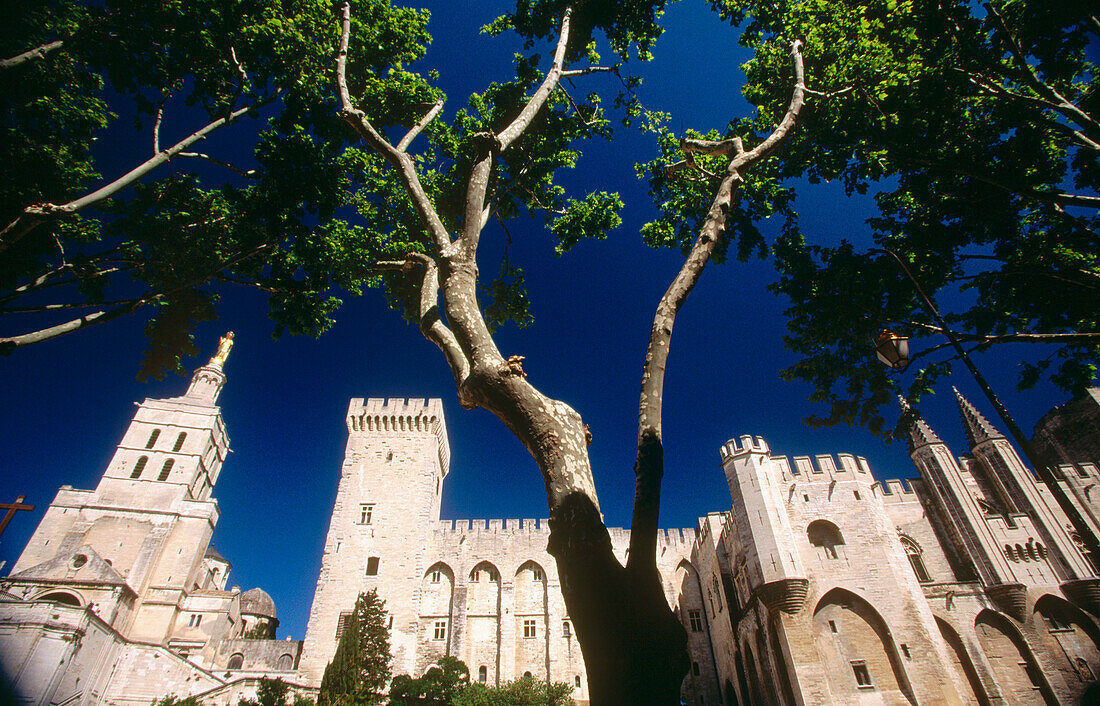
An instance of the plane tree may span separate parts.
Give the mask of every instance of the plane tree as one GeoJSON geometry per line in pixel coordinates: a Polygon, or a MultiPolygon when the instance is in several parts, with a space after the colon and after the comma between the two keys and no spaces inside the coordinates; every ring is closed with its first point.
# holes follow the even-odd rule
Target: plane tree
{"type": "MultiPolygon", "coordinates": [[[[517,54],[513,80],[488,85],[449,121],[441,118],[442,99],[405,116],[409,129],[384,131],[375,120],[398,105],[414,108],[423,96],[412,76],[402,86],[357,66],[358,46],[371,43],[369,26],[356,27],[352,2],[338,3],[341,38],[334,65],[340,115],[357,139],[374,151],[369,183],[355,195],[364,226],[387,240],[396,257],[373,265],[384,273],[389,292],[443,355],[452,372],[460,405],[492,412],[525,445],[543,476],[549,508],[549,551],[556,561],[564,598],[583,653],[593,704],[678,703],[680,686],[688,665],[685,630],[666,602],[656,567],[656,539],[663,464],[661,426],[664,373],[675,317],[714,252],[726,252],[727,232],[756,210],[769,211],[765,189],[747,188],[749,209],[739,206],[738,196],[753,167],[775,150],[793,128],[804,99],[800,42],[792,42],[786,52],[795,77],[784,108],[761,119],[770,129],[734,134],[688,135],[677,141],[666,128],[656,128],[667,152],[678,151],[681,158],[660,167],[661,179],[683,181],[700,211],[689,216],[694,234],[678,243],[687,257],[657,307],[642,375],[635,496],[628,556],[625,566],[615,556],[602,518],[587,449],[588,431],[579,412],[535,387],[522,368],[522,356],[503,353],[493,339],[492,326],[502,318],[521,321],[528,316],[521,269],[508,261],[488,287],[491,303],[479,303],[478,247],[488,222],[525,213],[542,218],[564,252],[584,238],[602,237],[618,222],[619,197],[602,191],[575,198],[555,181],[558,171],[576,162],[579,141],[606,135],[610,127],[598,95],[572,96],[561,81],[620,71],[627,58],[645,59],[660,30],[657,20],[665,3],[523,2],[487,27],[489,34],[514,33],[524,40],[526,53],[517,54]],[[601,66],[595,42],[600,36],[620,64],[601,66]],[[529,52],[545,42],[552,48],[548,59],[529,52]]],[[[640,109],[627,92],[616,99],[637,116],[640,109]]],[[[791,66],[783,71],[790,88],[791,66]]]]}
{"type": "Polygon", "coordinates": [[[952,368],[951,350],[890,250],[904,262],[924,290],[938,300],[955,335],[977,352],[1008,344],[1021,359],[1018,385],[1024,389],[1044,378],[1073,394],[1092,384],[1100,355],[1100,240],[1097,236],[1100,178],[1100,81],[1094,60],[1100,21],[1085,5],[996,0],[991,2],[875,0],[871,2],[716,0],[710,4],[741,29],[741,42],[755,52],[747,67],[746,98],[773,111],[785,102],[783,82],[777,77],[788,36],[804,37],[808,46],[806,62],[818,90],[813,107],[775,166],[791,208],[797,208],[791,179],[801,178],[800,191],[826,180],[840,183],[850,197],[873,193],[875,214],[868,222],[872,241],[834,229],[800,230],[796,219],[777,239],[773,250],[779,278],[773,290],[789,299],[786,345],[800,359],[781,373],[785,379],[807,382],[826,411],[806,419],[811,425],[858,424],[885,436],[904,430],[887,422],[883,409],[902,391],[914,402],[952,368]],[[871,339],[883,328],[910,335],[918,373],[905,383],[871,355],[871,339]]]}

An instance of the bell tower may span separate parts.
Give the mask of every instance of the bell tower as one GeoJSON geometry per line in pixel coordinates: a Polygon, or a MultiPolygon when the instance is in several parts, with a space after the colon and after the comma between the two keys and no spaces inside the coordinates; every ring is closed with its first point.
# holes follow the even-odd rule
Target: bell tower
{"type": "MultiPolygon", "coordinates": [[[[234,336],[228,332],[210,362],[195,371],[184,396],[142,401],[94,490],[81,490],[62,486],[11,572],[14,579],[22,572],[56,583],[63,567],[95,565],[118,586],[119,605],[110,612],[112,626],[128,638],[162,644],[171,632],[183,598],[204,577],[203,559],[220,513],[211,494],[229,450],[229,439],[216,401],[226,378],[223,368],[234,336]]],[[[73,588],[81,602],[104,604],[104,599],[73,588]]],[[[32,595],[35,587],[28,585],[27,595],[32,595]]]]}

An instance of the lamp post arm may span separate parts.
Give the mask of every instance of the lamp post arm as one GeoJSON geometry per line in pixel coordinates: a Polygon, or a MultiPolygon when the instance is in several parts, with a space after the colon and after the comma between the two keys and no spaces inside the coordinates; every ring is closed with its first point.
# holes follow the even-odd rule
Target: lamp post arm
{"type": "Polygon", "coordinates": [[[947,325],[937,308],[926,294],[903,260],[893,250],[883,249],[870,249],[868,252],[888,254],[897,262],[919,295],[925,306],[970,372],[978,385],[1003,422],[1031,465],[1050,491],[1090,553],[1091,562],[1100,561],[1100,541],[1061,487],[1053,470],[1039,458],[1033,447],[1004,405],[972,361],[958,339],[947,325]]]}

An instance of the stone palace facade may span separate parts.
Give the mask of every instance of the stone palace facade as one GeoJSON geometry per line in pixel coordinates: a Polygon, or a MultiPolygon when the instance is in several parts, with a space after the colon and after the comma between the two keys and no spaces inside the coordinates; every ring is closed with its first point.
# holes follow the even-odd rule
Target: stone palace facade
{"type": "MultiPolygon", "coordinates": [[[[441,401],[352,399],[347,414],[347,447],[306,636],[300,641],[275,640],[276,606],[263,590],[226,589],[230,564],[208,545],[220,511],[211,495],[228,449],[228,437],[216,403],[224,381],[225,350],[195,373],[183,397],[144,400],[94,491],[62,487],[11,573],[0,581],[0,669],[16,704],[147,704],[164,694],[199,695],[205,703],[233,705],[265,676],[282,678],[303,694],[315,689],[357,594],[375,587],[387,604],[395,673],[420,674],[444,654],[463,659],[475,680],[496,683],[525,676],[570,683],[579,702],[588,698],[583,661],[560,591],[544,520],[441,520],[440,496],[451,458],[441,401]]],[[[860,456],[775,456],[761,437],[742,436],[718,450],[733,500],[730,509],[701,517],[694,528],[661,531],[657,561],[667,597],[687,631],[692,664],[681,694],[687,704],[1074,704],[1100,671],[1100,579],[1063,513],[995,426],[958,394],[971,449],[957,458],[923,420],[911,427],[910,448],[919,479],[881,482],[860,456]]],[[[1100,390],[1043,418],[1035,438],[1087,522],[1100,534],[1100,457],[1100,390]]],[[[624,558],[630,532],[612,528],[612,545],[624,558]]]]}

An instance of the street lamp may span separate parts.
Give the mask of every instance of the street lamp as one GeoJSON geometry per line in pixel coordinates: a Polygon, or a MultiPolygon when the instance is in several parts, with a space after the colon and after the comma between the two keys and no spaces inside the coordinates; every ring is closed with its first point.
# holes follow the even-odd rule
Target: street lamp
{"type": "Polygon", "coordinates": [[[883,329],[875,338],[876,353],[879,360],[890,368],[897,370],[903,370],[909,365],[909,354],[908,337],[897,334],[887,329],[883,329]]]}
{"type": "MultiPolygon", "coordinates": [[[[1069,520],[1090,554],[1092,561],[1100,560],[1100,541],[1062,488],[1053,470],[1039,459],[1031,444],[990,386],[974,364],[951,329],[947,325],[938,310],[925,293],[903,260],[890,249],[870,249],[869,253],[888,254],[897,262],[919,295],[928,313],[932,316],[991,404],[1028,460],[1069,520]]],[[[875,339],[877,357],[892,369],[903,370],[908,363],[908,339],[884,329],[875,339]]]]}

